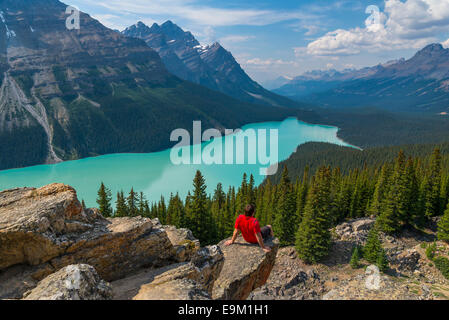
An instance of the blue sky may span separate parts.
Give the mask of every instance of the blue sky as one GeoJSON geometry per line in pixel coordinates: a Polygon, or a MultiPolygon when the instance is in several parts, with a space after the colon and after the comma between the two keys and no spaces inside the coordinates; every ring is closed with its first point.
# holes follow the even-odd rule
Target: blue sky
{"type": "Polygon", "coordinates": [[[263,0],[125,0],[66,0],[65,3],[76,6],[99,20],[108,27],[121,30],[128,26],[140,21],[150,25],[155,22],[160,23],[171,20],[185,30],[191,31],[203,45],[218,41],[233,54],[237,60],[254,79],[261,82],[281,76],[292,77],[314,69],[334,69],[357,68],[374,65],[403,57],[408,58],[421,48],[430,43],[441,42],[449,47],[449,0],[263,0]],[[379,12],[366,13],[367,6],[378,6],[379,12]]]}

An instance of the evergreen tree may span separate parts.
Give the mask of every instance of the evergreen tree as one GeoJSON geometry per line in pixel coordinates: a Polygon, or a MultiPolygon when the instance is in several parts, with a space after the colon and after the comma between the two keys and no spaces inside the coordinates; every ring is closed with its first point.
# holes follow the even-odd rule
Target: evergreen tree
{"type": "Polygon", "coordinates": [[[151,212],[148,200],[146,200],[145,203],[144,207],[144,211],[143,216],[147,218],[151,218],[151,212]]]}
{"type": "Polygon", "coordinates": [[[360,264],[360,262],[361,254],[359,246],[356,246],[353,251],[350,261],[350,266],[354,269],[355,269],[359,268],[360,264]]]}
{"type": "Polygon", "coordinates": [[[106,187],[105,186],[103,182],[102,182],[97,194],[98,194],[97,200],[96,201],[99,207],[99,210],[101,214],[105,217],[112,217],[113,213],[113,211],[111,205],[112,196],[111,195],[111,191],[106,187]]]}
{"type": "Polygon", "coordinates": [[[296,207],[294,191],[289,179],[287,167],[284,167],[281,180],[279,187],[279,197],[277,206],[276,211],[276,215],[273,227],[275,233],[279,239],[281,246],[286,246],[295,244],[295,234],[297,226],[296,211],[296,207]]]}
{"type": "Polygon", "coordinates": [[[82,206],[83,210],[87,209],[84,199],[83,198],[81,205],[82,203],[82,206]]]}
{"type": "Polygon", "coordinates": [[[157,216],[162,224],[164,225],[168,224],[167,221],[167,210],[166,206],[165,199],[162,195],[161,198],[158,204],[157,208],[157,212],[158,212],[157,216]]]}
{"type": "Polygon", "coordinates": [[[384,201],[388,194],[388,190],[390,186],[390,177],[391,173],[389,163],[382,166],[381,172],[376,185],[374,193],[373,198],[369,212],[370,214],[378,216],[382,211],[382,206],[384,201]]]}
{"type": "Polygon", "coordinates": [[[226,195],[223,190],[222,184],[218,183],[216,188],[214,192],[214,195],[212,200],[211,211],[213,219],[215,220],[217,224],[215,232],[219,240],[224,239],[227,232],[227,224],[225,220],[227,218],[226,209],[225,204],[226,206],[226,195]]]}
{"type": "Polygon", "coordinates": [[[199,239],[202,245],[206,245],[211,243],[210,229],[211,227],[211,217],[207,209],[207,201],[206,186],[204,178],[199,170],[197,171],[193,182],[194,189],[190,205],[191,225],[191,230],[195,236],[199,239]]]}
{"type": "Polygon", "coordinates": [[[449,243],[449,204],[442,218],[441,219],[438,224],[438,231],[437,236],[438,234],[438,239],[449,243]]]}
{"type": "Polygon", "coordinates": [[[330,191],[330,171],[328,167],[323,167],[318,170],[308,195],[303,219],[296,235],[296,248],[299,257],[307,263],[315,263],[327,255],[331,242],[331,235],[329,231],[331,217],[329,215],[330,191]]]}
{"type": "Polygon", "coordinates": [[[118,217],[124,217],[128,215],[128,211],[126,203],[123,192],[122,190],[121,192],[117,193],[116,208],[115,216],[118,217]]]}
{"type": "Polygon", "coordinates": [[[373,227],[370,231],[368,235],[366,243],[363,249],[363,253],[364,259],[371,263],[375,264],[377,261],[379,253],[382,249],[382,244],[379,238],[379,233],[377,228],[373,227]]]}
{"type": "Polygon", "coordinates": [[[138,209],[138,199],[137,194],[134,190],[133,188],[132,188],[126,201],[127,201],[127,210],[129,215],[133,217],[138,215],[139,210],[138,209]]]}
{"type": "Polygon", "coordinates": [[[306,203],[306,200],[309,187],[309,167],[306,167],[303,176],[303,178],[300,184],[298,184],[297,191],[296,202],[297,200],[296,207],[296,212],[297,222],[298,226],[301,223],[306,203]]]}
{"type": "Polygon", "coordinates": [[[248,186],[247,177],[246,173],[244,173],[241,186],[239,188],[236,197],[236,204],[239,214],[242,214],[244,211],[244,209],[249,202],[248,196],[247,191],[248,193],[248,186]]]}
{"type": "Polygon", "coordinates": [[[140,216],[144,216],[145,214],[145,209],[146,199],[144,194],[142,193],[144,192],[140,192],[139,194],[138,207],[139,208],[138,211],[140,216]]]}
{"type": "Polygon", "coordinates": [[[440,151],[437,147],[434,151],[431,157],[430,162],[429,171],[424,180],[423,193],[425,215],[428,217],[436,216],[440,214],[440,203],[441,181],[442,178],[441,173],[441,156],[440,151]]]}
{"type": "Polygon", "coordinates": [[[376,265],[379,269],[381,272],[385,272],[388,268],[389,267],[389,263],[385,252],[383,248],[381,248],[378,253],[376,260],[376,265]]]}
{"type": "Polygon", "coordinates": [[[255,204],[256,200],[256,193],[254,176],[251,173],[249,183],[248,185],[246,195],[247,193],[247,203],[251,204],[255,204]]]}
{"type": "Polygon", "coordinates": [[[176,226],[178,228],[186,227],[186,220],[185,209],[182,201],[179,196],[179,194],[174,195],[176,196],[171,196],[167,210],[167,224],[176,226]]]}

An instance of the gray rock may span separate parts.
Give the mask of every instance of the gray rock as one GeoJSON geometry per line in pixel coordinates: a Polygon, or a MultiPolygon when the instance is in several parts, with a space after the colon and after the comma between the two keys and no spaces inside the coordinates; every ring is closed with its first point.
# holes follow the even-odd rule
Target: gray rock
{"type": "Polygon", "coordinates": [[[36,288],[26,293],[24,300],[107,300],[112,298],[112,290],[110,285],[101,279],[93,267],[85,264],[80,264],[78,265],[70,265],[47,277],[44,280],[40,281],[36,288]]]}

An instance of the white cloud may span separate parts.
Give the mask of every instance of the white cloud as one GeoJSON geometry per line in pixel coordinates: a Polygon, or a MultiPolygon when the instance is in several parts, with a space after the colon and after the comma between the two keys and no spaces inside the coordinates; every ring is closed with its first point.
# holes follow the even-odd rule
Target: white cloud
{"type": "Polygon", "coordinates": [[[250,36],[234,35],[229,35],[221,38],[220,37],[220,42],[227,43],[235,43],[244,42],[248,40],[256,38],[254,36],[250,36]]]}
{"type": "MultiPolygon", "coordinates": [[[[258,26],[265,25],[293,19],[298,19],[309,18],[313,15],[308,15],[298,11],[265,10],[251,9],[236,9],[218,8],[206,5],[202,2],[198,0],[135,0],[131,1],[115,0],[100,0],[96,4],[114,13],[127,14],[150,15],[164,15],[172,17],[174,19],[185,19],[197,25],[209,26],[214,27],[220,26],[243,25],[251,25],[258,26]]],[[[82,3],[88,4],[91,0],[73,0],[82,3]]]]}
{"type": "Polygon", "coordinates": [[[326,56],[345,55],[353,55],[361,53],[363,51],[372,52],[376,52],[384,50],[407,49],[416,49],[421,48],[429,43],[438,41],[437,35],[447,32],[449,25],[449,1],[445,0],[407,0],[403,2],[399,0],[385,0],[385,12],[380,14],[380,23],[376,24],[368,24],[363,28],[359,27],[347,30],[343,29],[332,31],[312,42],[305,48],[297,48],[296,53],[299,54],[305,52],[311,55],[322,55],[326,56]]]}
{"type": "Polygon", "coordinates": [[[442,43],[443,47],[448,48],[449,48],[449,39],[448,39],[442,43]]]}
{"type": "Polygon", "coordinates": [[[251,65],[260,66],[264,66],[283,65],[293,65],[297,63],[293,61],[287,61],[280,59],[266,59],[254,58],[246,61],[246,64],[251,65]]]}

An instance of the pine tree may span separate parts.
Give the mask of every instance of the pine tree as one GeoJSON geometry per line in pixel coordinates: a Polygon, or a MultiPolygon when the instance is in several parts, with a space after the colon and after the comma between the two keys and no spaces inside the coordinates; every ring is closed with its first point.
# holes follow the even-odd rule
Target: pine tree
{"type": "Polygon", "coordinates": [[[174,195],[176,196],[171,195],[169,203],[167,210],[167,224],[176,226],[177,228],[186,227],[186,222],[185,211],[182,200],[180,199],[179,194],[174,195]]]}
{"type": "Polygon", "coordinates": [[[389,163],[382,166],[381,172],[376,185],[369,213],[376,216],[380,215],[384,201],[388,194],[388,190],[390,186],[390,177],[391,173],[389,163]]]}
{"type": "Polygon", "coordinates": [[[143,216],[147,218],[151,218],[151,212],[148,200],[146,200],[145,203],[144,208],[144,212],[143,216]]]}
{"type": "Polygon", "coordinates": [[[112,217],[113,213],[113,211],[111,205],[112,196],[111,195],[111,191],[106,187],[105,186],[103,182],[102,182],[99,190],[98,191],[98,197],[96,201],[99,206],[99,210],[101,214],[105,217],[112,217]]]}
{"type": "Polygon", "coordinates": [[[144,192],[140,192],[139,194],[138,207],[138,211],[140,216],[144,216],[145,212],[145,207],[146,199],[144,194],[142,193],[144,192]]]}
{"type": "Polygon", "coordinates": [[[441,173],[441,156],[440,151],[437,147],[433,153],[430,160],[429,171],[425,178],[422,191],[423,193],[425,215],[428,217],[436,216],[440,214],[440,202],[441,182],[442,178],[441,173]]]}
{"type": "Polygon", "coordinates": [[[385,272],[388,268],[389,267],[389,263],[385,252],[383,248],[381,248],[378,253],[377,256],[376,261],[376,265],[379,269],[381,272],[385,272]]]}
{"type": "Polygon", "coordinates": [[[158,204],[157,209],[158,214],[157,216],[161,223],[161,224],[165,225],[168,224],[167,221],[167,209],[165,201],[165,199],[162,195],[161,198],[158,204]]]}
{"type": "Polygon", "coordinates": [[[449,243],[449,204],[443,216],[439,222],[438,225],[438,234],[437,232],[438,238],[439,240],[444,241],[449,243]]]}
{"type": "Polygon", "coordinates": [[[296,207],[294,191],[289,178],[287,167],[284,167],[279,187],[279,195],[278,204],[276,210],[276,215],[273,227],[275,233],[279,239],[280,245],[283,246],[293,245],[295,242],[295,233],[297,229],[296,207]]]}
{"type": "Polygon", "coordinates": [[[132,188],[127,199],[127,210],[129,215],[133,217],[138,215],[138,198],[136,193],[133,188],[132,188]]]}
{"type": "Polygon", "coordinates": [[[252,204],[254,205],[256,201],[256,197],[255,182],[254,176],[251,173],[249,183],[247,187],[247,193],[246,191],[247,197],[247,203],[252,204]]]}
{"type": "Polygon", "coordinates": [[[301,223],[306,203],[307,194],[309,189],[309,168],[308,165],[305,169],[303,176],[302,182],[298,185],[297,191],[296,202],[297,200],[296,207],[296,216],[298,220],[297,222],[299,226],[300,222],[301,223]]]}
{"type": "Polygon", "coordinates": [[[246,173],[244,173],[241,186],[239,188],[236,197],[236,202],[237,210],[241,215],[244,211],[244,209],[247,204],[249,204],[248,193],[247,195],[248,190],[248,186],[247,177],[246,173]]]}
{"type": "Polygon", "coordinates": [[[328,167],[323,167],[318,170],[307,197],[307,201],[304,212],[304,216],[296,236],[296,248],[299,257],[307,263],[315,263],[327,255],[331,242],[331,235],[329,230],[331,217],[329,215],[330,191],[330,171],[328,167]]]}
{"type": "Polygon", "coordinates": [[[121,192],[117,193],[116,208],[115,217],[124,217],[128,215],[128,212],[124,195],[122,190],[121,192]]]}
{"type": "Polygon", "coordinates": [[[87,209],[84,199],[83,198],[81,205],[82,203],[82,206],[83,210],[87,209]]]}
{"type": "Polygon", "coordinates": [[[363,249],[363,253],[364,259],[371,263],[375,264],[377,261],[379,253],[382,249],[382,244],[379,238],[379,233],[377,228],[373,227],[370,231],[368,235],[366,243],[363,249]]]}
{"type": "Polygon", "coordinates": [[[207,201],[206,186],[204,178],[199,170],[197,171],[193,183],[194,189],[190,205],[191,225],[191,230],[195,236],[199,239],[201,244],[204,245],[211,243],[210,231],[211,225],[211,218],[209,213],[207,209],[207,201]]]}
{"type": "Polygon", "coordinates": [[[227,217],[225,212],[226,196],[223,190],[222,184],[218,183],[213,196],[211,208],[211,212],[214,219],[217,223],[217,228],[216,233],[219,240],[224,239],[226,234],[226,219],[227,217]]]}
{"type": "Polygon", "coordinates": [[[359,268],[360,264],[360,262],[361,254],[359,246],[356,246],[353,251],[350,261],[350,266],[354,269],[355,269],[359,268]]]}

